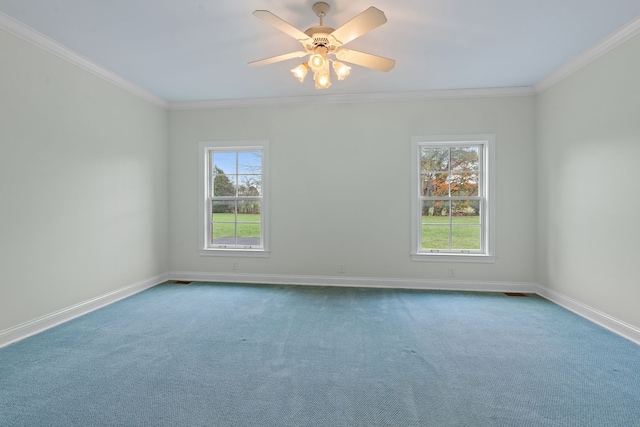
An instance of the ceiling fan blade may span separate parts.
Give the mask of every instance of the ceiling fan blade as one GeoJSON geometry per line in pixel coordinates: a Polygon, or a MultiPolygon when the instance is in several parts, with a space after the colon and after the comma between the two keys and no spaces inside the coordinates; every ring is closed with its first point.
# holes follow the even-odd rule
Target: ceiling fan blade
{"type": "Polygon", "coordinates": [[[390,59],[379,56],[353,50],[347,49],[339,49],[335,54],[337,59],[365,67],[387,72],[394,68],[395,64],[395,60],[390,59]]]}
{"type": "Polygon", "coordinates": [[[343,25],[330,34],[341,44],[345,44],[370,31],[387,22],[384,12],[372,6],[343,25]]]}
{"type": "Polygon", "coordinates": [[[259,66],[266,65],[286,60],[295,58],[299,58],[304,56],[309,53],[302,51],[298,51],[294,52],[277,56],[272,57],[256,61],[251,62],[247,65],[254,66],[259,66]]]}
{"type": "Polygon", "coordinates": [[[262,20],[270,24],[281,31],[289,35],[297,40],[302,42],[311,38],[306,34],[267,10],[254,10],[253,15],[262,20]]]}

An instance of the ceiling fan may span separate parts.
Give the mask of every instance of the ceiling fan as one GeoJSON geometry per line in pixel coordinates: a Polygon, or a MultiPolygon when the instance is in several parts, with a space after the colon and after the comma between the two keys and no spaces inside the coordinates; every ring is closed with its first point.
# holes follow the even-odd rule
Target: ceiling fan
{"type": "Polygon", "coordinates": [[[307,61],[291,70],[296,78],[302,83],[309,69],[313,71],[316,88],[327,88],[331,85],[329,64],[332,63],[334,71],[339,80],[343,80],[350,72],[351,67],[341,62],[342,61],[386,72],[392,69],[395,65],[395,60],[390,59],[379,56],[344,48],[342,46],[387,22],[386,17],[382,11],[374,7],[370,7],[337,29],[323,25],[323,19],[331,7],[325,2],[317,2],[311,7],[320,20],[320,24],[312,27],[303,32],[267,10],[255,10],[252,15],[266,22],[300,42],[304,50],[289,53],[256,61],[250,62],[250,66],[260,66],[310,55],[307,61]],[[330,59],[327,55],[333,55],[337,59],[330,59]]]}

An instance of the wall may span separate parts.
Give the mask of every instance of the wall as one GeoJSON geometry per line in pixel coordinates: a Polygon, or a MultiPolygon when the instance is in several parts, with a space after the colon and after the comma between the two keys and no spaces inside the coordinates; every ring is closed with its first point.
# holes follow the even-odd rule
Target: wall
{"type": "Polygon", "coordinates": [[[170,218],[171,272],[232,272],[232,258],[198,256],[198,142],[205,140],[236,140],[269,139],[271,154],[271,257],[264,259],[238,259],[238,272],[256,275],[298,275],[320,277],[338,276],[338,264],[345,264],[346,274],[342,278],[388,278],[451,281],[535,282],[535,258],[534,97],[507,97],[501,98],[432,100],[352,104],[255,107],[170,112],[170,218]],[[497,140],[497,261],[493,264],[442,263],[412,262],[410,258],[410,143],[412,135],[495,133],[497,140]],[[455,280],[447,276],[448,267],[455,267],[455,280]]]}
{"type": "Polygon", "coordinates": [[[167,237],[168,233],[167,193],[168,147],[167,112],[97,77],[6,32],[0,31],[0,331],[10,328],[166,272],[168,261],[167,237]]]}
{"type": "Polygon", "coordinates": [[[638,262],[640,254],[640,206],[638,169],[640,156],[640,42],[640,36],[636,36],[539,95],[537,105],[537,122],[538,147],[537,151],[539,248],[539,277],[542,285],[634,326],[640,329],[640,281],[638,277],[638,262]]]}

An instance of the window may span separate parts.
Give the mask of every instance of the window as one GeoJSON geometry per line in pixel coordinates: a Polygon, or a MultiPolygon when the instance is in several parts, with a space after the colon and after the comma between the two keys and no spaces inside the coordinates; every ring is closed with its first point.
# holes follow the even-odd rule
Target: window
{"type": "Polygon", "coordinates": [[[461,261],[494,262],[493,237],[494,230],[493,221],[494,214],[493,195],[494,188],[492,168],[495,136],[490,135],[412,137],[412,144],[412,248],[411,253],[413,261],[461,261]]]}
{"type": "Polygon", "coordinates": [[[266,256],[268,252],[267,201],[267,190],[268,141],[235,141],[233,142],[200,142],[201,202],[200,211],[200,251],[202,255],[232,255],[266,256]]]}

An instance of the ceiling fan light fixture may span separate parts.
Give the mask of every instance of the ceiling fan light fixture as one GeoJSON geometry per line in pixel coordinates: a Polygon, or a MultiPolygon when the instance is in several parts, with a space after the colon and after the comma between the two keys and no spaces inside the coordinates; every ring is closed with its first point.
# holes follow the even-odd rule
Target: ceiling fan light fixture
{"type": "Polygon", "coordinates": [[[328,60],[327,56],[328,50],[325,46],[318,46],[313,50],[313,54],[309,58],[308,63],[311,69],[315,72],[319,72],[324,69],[326,64],[328,60]]]}
{"type": "Polygon", "coordinates": [[[311,55],[308,62],[310,67],[315,71],[320,70],[324,68],[325,61],[323,57],[319,54],[315,54],[311,55]]]}
{"type": "Polygon", "coordinates": [[[293,69],[291,71],[296,78],[301,82],[303,82],[309,68],[309,65],[305,62],[293,69]]]}
{"type": "Polygon", "coordinates": [[[339,80],[344,80],[344,78],[350,74],[351,67],[339,61],[333,60],[333,68],[339,80]]]}
{"type": "Polygon", "coordinates": [[[314,77],[315,83],[315,87],[318,89],[325,89],[331,86],[330,76],[328,70],[328,69],[314,73],[314,77]]]}

